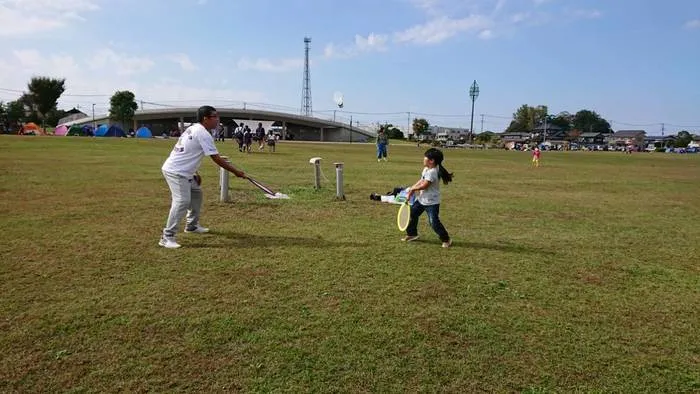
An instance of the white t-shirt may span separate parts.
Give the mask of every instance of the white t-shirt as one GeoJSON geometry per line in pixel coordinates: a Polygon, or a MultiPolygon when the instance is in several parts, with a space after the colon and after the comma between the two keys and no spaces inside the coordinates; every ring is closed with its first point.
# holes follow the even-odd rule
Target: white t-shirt
{"type": "Polygon", "coordinates": [[[215,155],[219,153],[215,145],[214,140],[209,131],[204,128],[201,124],[197,123],[187,128],[184,133],[180,136],[169,156],[162,166],[162,170],[168,172],[191,178],[198,169],[204,156],[208,156],[215,155]]]}
{"type": "Polygon", "coordinates": [[[440,192],[438,174],[438,167],[431,168],[425,167],[422,172],[421,179],[431,182],[428,188],[420,191],[418,195],[418,201],[424,206],[440,204],[440,192]]]}

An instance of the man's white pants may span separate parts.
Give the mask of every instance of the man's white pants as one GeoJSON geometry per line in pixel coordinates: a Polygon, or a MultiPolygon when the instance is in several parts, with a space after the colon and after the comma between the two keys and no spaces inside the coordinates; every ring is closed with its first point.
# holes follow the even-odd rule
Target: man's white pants
{"type": "Polygon", "coordinates": [[[202,189],[193,178],[189,178],[169,172],[163,171],[163,174],[171,192],[172,200],[171,206],[167,222],[163,232],[164,237],[175,237],[178,230],[178,225],[182,219],[186,215],[186,224],[187,228],[192,228],[198,225],[202,202],[202,189]]]}

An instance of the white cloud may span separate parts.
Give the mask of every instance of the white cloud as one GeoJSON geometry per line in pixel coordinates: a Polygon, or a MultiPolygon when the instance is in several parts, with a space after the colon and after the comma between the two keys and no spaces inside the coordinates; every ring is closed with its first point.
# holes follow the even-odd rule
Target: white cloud
{"type": "Polygon", "coordinates": [[[440,0],[410,0],[410,3],[415,7],[429,14],[433,14],[434,15],[438,13],[438,7],[440,3],[440,0]]]}
{"type": "Polygon", "coordinates": [[[570,12],[570,14],[574,17],[582,18],[587,19],[594,19],[598,18],[602,16],[602,14],[599,10],[593,9],[587,10],[589,9],[578,9],[570,12]]]}
{"type": "Polygon", "coordinates": [[[482,30],[478,35],[479,38],[484,40],[493,38],[494,36],[494,35],[493,31],[489,29],[484,29],[486,30],[482,30]]]}
{"type": "Polygon", "coordinates": [[[96,51],[91,60],[90,63],[91,68],[95,70],[100,69],[111,69],[118,75],[124,75],[128,76],[145,72],[151,69],[155,65],[154,61],[148,58],[128,55],[121,53],[117,53],[109,48],[104,48],[96,51]]]}
{"type": "Polygon", "coordinates": [[[40,65],[42,61],[41,54],[36,50],[14,50],[12,53],[22,66],[27,67],[35,67],[40,65]]]}
{"type": "Polygon", "coordinates": [[[178,64],[183,70],[188,71],[194,71],[198,69],[198,68],[191,60],[187,54],[182,53],[173,54],[169,56],[168,55],[168,59],[178,64]]]}
{"type": "Polygon", "coordinates": [[[394,34],[394,40],[399,43],[413,43],[427,45],[440,43],[458,34],[470,31],[475,31],[487,29],[493,24],[489,19],[481,15],[472,15],[467,17],[458,19],[454,19],[447,17],[442,17],[434,19],[424,24],[414,26],[403,31],[394,34]]]}
{"type": "Polygon", "coordinates": [[[691,20],[687,21],[684,25],[684,28],[689,29],[695,29],[700,28],[700,19],[693,19],[695,20],[691,20]]]}
{"type": "MultiPolygon", "coordinates": [[[[0,91],[0,101],[16,100],[26,88],[27,82],[34,76],[39,75],[66,79],[66,91],[59,101],[59,108],[68,109],[79,105],[83,108],[90,108],[92,103],[96,103],[96,114],[103,114],[109,106],[109,98],[116,90],[129,90],[135,93],[137,100],[141,100],[174,106],[197,106],[205,103],[221,106],[234,106],[243,101],[254,102],[266,102],[267,98],[264,93],[239,89],[230,82],[225,89],[219,86],[210,88],[201,86],[201,79],[195,76],[190,79],[178,79],[165,76],[153,80],[151,76],[142,76],[131,71],[142,69],[150,61],[128,54],[117,54],[108,49],[101,50],[95,59],[81,56],[64,54],[51,54],[45,55],[35,49],[23,49],[0,53],[0,87],[19,92],[0,91]],[[136,65],[124,66],[113,62],[129,62],[135,60],[136,65]]],[[[157,108],[157,106],[149,105],[145,108],[157,108]]]]}
{"type": "Polygon", "coordinates": [[[539,6],[551,1],[553,0],[533,0],[533,2],[535,6],[539,6]]]}
{"type": "Polygon", "coordinates": [[[40,32],[48,31],[63,27],[76,20],[86,20],[82,15],[100,9],[95,0],[2,0],[0,4],[0,37],[11,37],[25,36],[40,32]]]}
{"type": "Polygon", "coordinates": [[[349,58],[360,54],[374,51],[377,52],[385,51],[387,48],[387,43],[389,39],[387,35],[371,33],[367,37],[356,35],[353,43],[345,46],[339,46],[333,43],[327,44],[324,50],[324,57],[329,58],[349,58]]]}
{"type": "Polygon", "coordinates": [[[525,21],[531,17],[531,13],[527,12],[523,12],[514,14],[510,17],[510,21],[513,23],[519,23],[525,21]]]}
{"type": "Polygon", "coordinates": [[[292,70],[301,70],[304,64],[304,60],[299,58],[293,58],[273,59],[273,60],[261,58],[252,61],[249,57],[244,57],[238,61],[238,68],[242,70],[249,70],[269,72],[284,72],[292,70]]]}

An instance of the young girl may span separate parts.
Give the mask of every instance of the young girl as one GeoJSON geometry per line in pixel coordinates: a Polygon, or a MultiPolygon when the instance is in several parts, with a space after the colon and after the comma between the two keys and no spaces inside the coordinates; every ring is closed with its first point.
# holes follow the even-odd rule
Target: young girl
{"type": "Polygon", "coordinates": [[[539,147],[535,147],[534,151],[533,149],[532,159],[532,163],[534,167],[539,167],[539,163],[541,155],[541,151],[540,151],[539,147]]]}
{"type": "Polygon", "coordinates": [[[452,181],[453,174],[448,172],[442,165],[444,157],[442,152],[435,148],[430,148],[425,152],[423,162],[425,167],[422,172],[421,179],[408,189],[407,198],[410,201],[415,192],[419,192],[411,207],[411,213],[409,223],[406,231],[406,235],[401,241],[415,241],[418,237],[417,228],[418,221],[420,216],[424,211],[427,212],[429,223],[442,242],[442,247],[447,248],[451,246],[452,242],[448,233],[439,219],[440,195],[439,180],[446,184],[452,181]]]}

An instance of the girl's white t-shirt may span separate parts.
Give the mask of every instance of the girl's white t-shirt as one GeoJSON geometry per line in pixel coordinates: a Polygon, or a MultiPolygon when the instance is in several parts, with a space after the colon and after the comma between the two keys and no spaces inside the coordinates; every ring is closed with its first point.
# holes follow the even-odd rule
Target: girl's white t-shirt
{"type": "Polygon", "coordinates": [[[418,200],[420,204],[425,206],[429,205],[433,205],[440,204],[440,193],[438,173],[438,167],[430,168],[425,166],[422,172],[421,179],[428,181],[430,184],[427,189],[421,190],[418,196],[418,200]]]}

